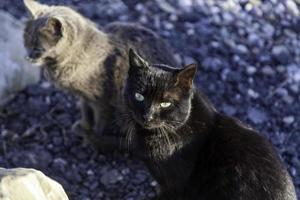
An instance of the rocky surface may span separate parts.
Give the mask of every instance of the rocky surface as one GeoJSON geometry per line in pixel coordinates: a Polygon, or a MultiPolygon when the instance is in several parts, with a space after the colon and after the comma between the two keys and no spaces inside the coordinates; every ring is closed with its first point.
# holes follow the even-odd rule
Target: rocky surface
{"type": "Polygon", "coordinates": [[[24,23],[16,19],[10,14],[1,10],[0,11],[1,30],[0,35],[0,61],[1,59],[0,68],[0,107],[10,100],[14,95],[17,92],[23,89],[28,85],[37,83],[40,79],[40,69],[32,67],[32,65],[25,60],[26,51],[23,45],[23,31],[24,23]]]}
{"type": "MultiPolygon", "coordinates": [[[[293,178],[299,197],[300,193],[300,102],[300,39],[298,34],[300,30],[299,1],[283,0],[262,1],[258,0],[221,1],[215,0],[178,0],[169,5],[168,0],[138,1],[101,0],[97,1],[59,0],[45,0],[41,2],[66,4],[73,6],[86,16],[103,25],[114,20],[129,21],[136,21],[156,31],[174,46],[178,60],[183,63],[198,62],[199,66],[197,84],[209,97],[220,111],[238,118],[254,127],[271,140],[277,149],[293,178]]],[[[105,200],[114,199],[139,200],[154,196],[158,189],[156,183],[149,175],[143,164],[127,155],[96,155],[91,148],[83,145],[81,139],[70,132],[70,126],[79,116],[74,97],[58,90],[43,81],[23,91],[1,111],[0,121],[1,127],[0,164],[5,167],[33,167],[41,170],[61,183],[71,199],[101,199],[105,200]]],[[[0,1],[0,8],[7,11],[20,18],[25,16],[22,3],[18,0],[0,1]]]]}

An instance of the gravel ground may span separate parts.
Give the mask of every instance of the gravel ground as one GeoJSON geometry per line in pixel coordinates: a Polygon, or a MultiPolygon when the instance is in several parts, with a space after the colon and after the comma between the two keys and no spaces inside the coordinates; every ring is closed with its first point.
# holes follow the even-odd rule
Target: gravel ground
{"type": "MultiPolygon", "coordinates": [[[[293,177],[297,190],[300,197],[300,93],[300,38],[298,34],[300,30],[300,1],[284,0],[261,1],[257,0],[227,0],[223,1],[213,0],[177,0],[169,4],[167,0],[153,1],[145,1],[129,0],[122,2],[118,0],[85,1],[71,0],[45,0],[41,2],[65,4],[73,6],[86,16],[102,25],[116,20],[127,21],[137,21],[154,30],[171,43],[176,52],[176,56],[181,63],[199,62],[198,85],[209,97],[220,111],[239,118],[253,126],[273,142],[293,177]]],[[[88,200],[111,200],[116,199],[139,200],[154,196],[158,190],[156,182],[152,179],[143,164],[127,155],[101,155],[94,153],[93,149],[82,144],[82,140],[70,132],[71,124],[80,117],[75,98],[56,89],[45,80],[23,91],[0,112],[0,156],[1,167],[31,167],[41,170],[61,183],[71,199],[88,200]]],[[[6,10],[18,18],[22,18],[26,15],[21,0],[1,1],[0,8],[6,10]]]]}

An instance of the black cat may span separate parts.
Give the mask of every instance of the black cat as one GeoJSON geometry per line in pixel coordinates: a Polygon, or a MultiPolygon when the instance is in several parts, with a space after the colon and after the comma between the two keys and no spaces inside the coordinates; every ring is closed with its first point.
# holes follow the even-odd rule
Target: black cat
{"type": "Polygon", "coordinates": [[[122,115],[123,128],[127,129],[127,141],[132,152],[138,154],[146,163],[152,174],[161,186],[161,192],[157,199],[164,200],[287,200],[296,200],[295,189],[288,173],[272,145],[263,137],[254,130],[245,125],[236,119],[226,116],[217,112],[205,96],[193,87],[193,81],[196,71],[196,65],[192,64],[182,69],[175,68],[165,65],[153,65],[148,63],[131,49],[129,54],[130,68],[124,91],[124,103],[126,107],[122,115]]]}

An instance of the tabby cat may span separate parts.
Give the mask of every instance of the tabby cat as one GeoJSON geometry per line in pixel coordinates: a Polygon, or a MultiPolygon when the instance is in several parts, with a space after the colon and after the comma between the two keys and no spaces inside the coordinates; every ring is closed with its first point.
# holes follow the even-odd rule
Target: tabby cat
{"type": "Polygon", "coordinates": [[[150,60],[155,63],[161,62],[176,65],[175,59],[170,51],[170,47],[156,34],[150,30],[136,24],[126,23],[113,23],[109,24],[102,30],[89,20],[85,18],[70,8],[63,6],[51,6],[45,5],[33,0],[24,0],[25,5],[31,17],[26,24],[24,35],[24,43],[28,53],[28,59],[32,62],[42,66],[47,78],[61,88],[81,97],[82,119],[74,127],[78,127],[89,131],[92,129],[99,135],[114,126],[114,119],[115,107],[120,104],[121,93],[129,66],[128,57],[128,48],[139,49],[139,52],[150,60]]]}
{"type": "Polygon", "coordinates": [[[296,200],[295,189],[288,173],[272,145],[256,131],[236,119],[218,113],[205,96],[193,86],[193,81],[196,71],[196,65],[192,64],[182,69],[175,68],[167,65],[150,64],[132,49],[129,54],[130,67],[124,91],[124,101],[127,108],[126,116],[122,118],[127,125],[128,143],[132,152],[137,154],[142,158],[161,187],[161,193],[157,199],[164,200],[296,200]]]}

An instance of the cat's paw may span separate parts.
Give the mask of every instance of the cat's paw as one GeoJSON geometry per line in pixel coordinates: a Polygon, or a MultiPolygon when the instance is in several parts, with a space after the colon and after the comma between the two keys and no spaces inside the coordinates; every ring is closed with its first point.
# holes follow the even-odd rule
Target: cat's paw
{"type": "Polygon", "coordinates": [[[87,131],[92,129],[91,128],[86,122],[85,124],[82,120],[78,120],[73,124],[71,129],[73,133],[80,135],[81,135],[87,131]]]}
{"type": "Polygon", "coordinates": [[[82,122],[82,120],[79,120],[77,121],[73,124],[71,129],[74,134],[75,132],[75,134],[83,139],[83,145],[86,146],[90,144],[91,143],[89,138],[90,138],[89,136],[93,134],[93,131],[91,127],[86,123],[82,122]]]}

